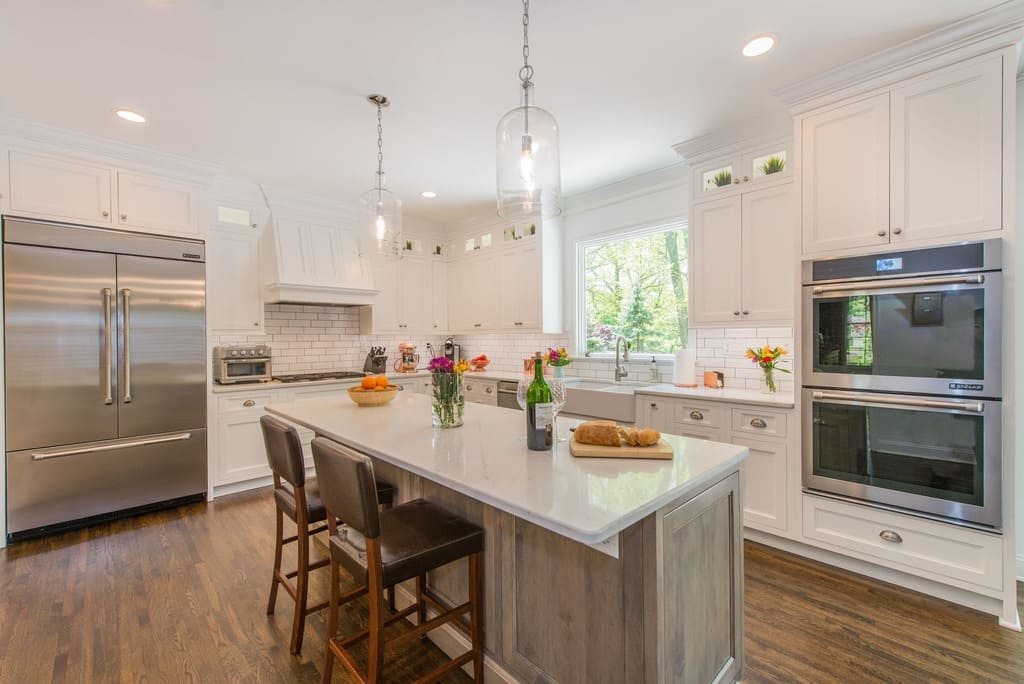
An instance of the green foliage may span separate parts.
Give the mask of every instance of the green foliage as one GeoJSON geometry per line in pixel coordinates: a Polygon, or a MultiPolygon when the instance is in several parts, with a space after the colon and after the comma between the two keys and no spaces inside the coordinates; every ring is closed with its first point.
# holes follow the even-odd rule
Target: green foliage
{"type": "Polygon", "coordinates": [[[760,169],[764,175],[768,175],[780,172],[785,168],[786,162],[784,158],[777,155],[773,155],[767,159],[761,164],[760,169]]]}
{"type": "Polygon", "coordinates": [[[614,350],[615,336],[622,335],[631,341],[633,352],[668,353],[681,345],[687,336],[688,314],[686,283],[686,235],[684,230],[675,230],[586,247],[584,254],[584,278],[587,333],[586,345],[589,352],[606,352],[614,350]]]}
{"type": "Polygon", "coordinates": [[[730,185],[732,182],[732,174],[730,169],[721,169],[712,176],[712,181],[716,187],[721,187],[730,185]]]}

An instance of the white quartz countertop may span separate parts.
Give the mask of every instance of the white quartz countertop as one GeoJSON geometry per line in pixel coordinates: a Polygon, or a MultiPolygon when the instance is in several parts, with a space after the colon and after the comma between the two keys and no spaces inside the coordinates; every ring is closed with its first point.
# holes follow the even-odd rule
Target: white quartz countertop
{"type": "MultiPolygon", "coordinates": [[[[354,386],[359,384],[359,378],[346,378],[344,379],[332,379],[286,383],[274,380],[267,382],[254,382],[223,385],[212,383],[212,393],[219,394],[251,391],[259,391],[332,385],[354,386]]],[[[476,379],[496,381],[501,380],[518,380],[520,375],[515,373],[491,372],[467,372],[464,378],[468,381],[476,379]]],[[[404,373],[392,372],[386,374],[389,379],[395,381],[411,378],[426,377],[430,375],[427,370],[423,369],[413,373],[404,373]]]]}
{"type": "MultiPolygon", "coordinates": [[[[467,402],[463,428],[432,429],[429,396],[402,393],[384,407],[358,407],[346,397],[328,397],[267,405],[266,410],[324,436],[583,544],[599,544],[678,498],[701,491],[738,467],[748,454],[745,447],[671,435],[663,436],[676,451],[673,460],[602,459],[578,459],[570,455],[567,441],[558,443],[554,451],[532,452],[525,447],[525,418],[522,412],[467,402]]],[[[578,422],[562,418],[557,425],[563,432],[578,422]]]]}
{"type": "Polygon", "coordinates": [[[729,388],[715,389],[701,387],[693,388],[684,388],[665,383],[636,388],[636,394],[677,398],[686,398],[782,408],[793,408],[795,404],[793,393],[780,392],[772,394],[766,394],[757,390],[729,388]]]}

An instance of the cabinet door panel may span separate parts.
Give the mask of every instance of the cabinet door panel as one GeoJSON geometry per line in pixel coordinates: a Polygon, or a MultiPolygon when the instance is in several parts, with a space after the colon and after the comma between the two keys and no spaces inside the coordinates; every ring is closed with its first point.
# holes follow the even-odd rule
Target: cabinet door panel
{"type": "Polygon", "coordinates": [[[808,117],[801,124],[802,148],[801,161],[802,206],[801,213],[804,252],[816,252],[882,244],[889,242],[889,93],[880,95],[808,117]]]}
{"type": "Polygon", "coordinates": [[[374,263],[376,274],[376,280],[379,291],[372,303],[373,325],[373,333],[378,334],[382,332],[400,332],[399,323],[399,304],[401,285],[399,281],[398,262],[384,259],[377,259],[374,263]]]}
{"type": "Polygon", "coordinates": [[[520,311],[521,298],[517,290],[520,280],[518,271],[520,266],[519,252],[513,249],[509,249],[500,255],[500,294],[498,328],[511,331],[517,329],[517,322],[520,311]]]}
{"type": "MultiPolygon", "coordinates": [[[[513,283],[513,291],[518,300],[519,304],[516,320],[520,325],[514,327],[519,330],[541,330],[543,323],[543,277],[541,248],[539,244],[534,243],[514,248],[518,253],[518,273],[513,283]]],[[[504,290],[498,295],[503,298],[509,295],[508,290],[504,290]]]]}
{"type": "Polygon", "coordinates": [[[693,216],[690,231],[692,262],[691,322],[697,324],[731,322],[740,320],[742,287],[740,268],[742,221],[742,199],[738,195],[713,202],[704,203],[693,207],[693,216]]]}
{"type": "Polygon", "coordinates": [[[242,415],[232,415],[220,418],[219,435],[217,484],[224,484],[268,476],[272,473],[267,462],[259,420],[260,412],[248,412],[242,415]]]}
{"type": "Polygon", "coordinates": [[[1002,56],[996,56],[965,67],[950,69],[892,92],[892,210],[891,221],[893,240],[915,240],[1002,229],[1002,56]]]}
{"type": "Polygon", "coordinates": [[[60,218],[80,219],[96,224],[111,224],[111,172],[109,168],[66,159],[10,151],[10,207],[12,211],[20,211],[60,218]]]}
{"type": "Polygon", "coordinates": [[[448,291],[448,264],[434,260],[431,264],[431,312],[430,331],[435,333],[446,332],[449,328],[448,291]]]}
{"type": "Polygon", "coordinates": [[[784,440],[766,441],[753,440],[734,436],[731,443],[749,448],[749,455],[741,467],[743,475],[743,512],[745,525],[769,531],[787,529],[787,449],[784,440]]]}
{"type": "Polygon", "coordinates": [[[169,232],[195,235],[199,234],[198,212],[199,190],[197,185],[157,176],[119,171],[117,175],[118,181],[118,225],[142,228],[160,232],[169,232]]]}
{"type": "Polygon", "coordinates": [[[258,332],[263,326],[263,306],[261,294],[259,239],[255,231],[213,228],[210,233],[207,252],[208,264],[208,313],[211,331],[233,331],[258,332]]]}
{"type": "Polygon", "coordinates": [[[751,322],[789,320],[793,318],[793,302],[794,272],[793,217],[790,199],[790,184],[743,194],[742,215],[742,302],[743,320],[751,322]]]}
{"type": "Polygon", "coordinates": [[[400,298],[398,303],[399,321],[402,332],[426,332],[431,330],[431,266],[429,262],[417,259],[404,259],[399,264],[400,298]]]}

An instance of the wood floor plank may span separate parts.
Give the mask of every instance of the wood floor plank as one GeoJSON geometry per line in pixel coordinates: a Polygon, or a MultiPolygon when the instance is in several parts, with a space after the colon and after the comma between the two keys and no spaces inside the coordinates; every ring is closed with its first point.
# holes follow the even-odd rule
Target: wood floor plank
{"type": "MultiPolygon", "coordinates": [[[[280,591],[275,615],[265,616],[273,547],[273,505],[270,491],[260,490],[9,546],[0,556],[0,684],[51,682],[205,682],[318,683],[326,635],[325,613],[310,616],[302,655],[294,658],[288,651],[293,603],[280,591]]],[[[1024,682],[1024,636],[998,627],[993,617],[750,542],[745,546],[746,682],[1024,682]]],[[[447,660],[430,642],[414,641],[386,653],[388,682],[409,682],[447,660]]],[[[365,598],[340,610],[341,629],[348,633],[365,628],[367,617],[365,598]]],[[[327,571],[312,573],[311,603],[329,594],[327,571]]],[[[341,666],[335,666],[334,682],[351,682],[341,666]]],[[[458,671],[442,681],[466,683],[470,679],[458,671]]],[[[323,557],[324,549],[314,544],[314,556],[323,557]]],[[[398,625],[388,629],[391,636],[404,628],[398,625]]],[[[294,559],[286,554],[286,566],[294,568],[294,559]]]]}

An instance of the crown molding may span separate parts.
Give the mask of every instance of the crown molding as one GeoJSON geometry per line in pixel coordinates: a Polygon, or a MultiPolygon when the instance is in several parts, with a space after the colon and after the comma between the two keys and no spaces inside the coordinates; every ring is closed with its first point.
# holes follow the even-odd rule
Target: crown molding
{"type": "Polygon", "coordinates": [[[77,154],[86,156],[93,160],[101,159],[113,166],[127,166],[135,168],[156,170],[159,174],[181,176],[193,181],[209,184],[223,172],[220,165],[188,158],[139,146],[15,118],[0,118],[0,140],[13,145],[24,145],[64,156],[77,154]]]}
{"type": "Polygon", "coordinates": [[[677,190],[685,198],[688,179],[685,163],[676,163],[668,166],[635,175],[567,197],[565,203],[564,217],[574,216],[615,204],[647,196],[668,190],[677,190]]]}
{"type": "Polygon", "coordinates": [[[777,90],[773,94],[794,114],[805,112],[827,103],[841,92],[843,96],[878,88],[941,66],[1019,43],[1024,36],[1024,0],[1009,0],[996,6],[905,42],[824,72],[777,90]]]}
{"type": "Polygon", "coordinates": [[[713,156],[724,156],[779,143],[788,142],[792,137],[792,119],[786,116],[786,119],[768,124],[756,120],[746,125],[725,128],[672,145],[673,149],[684,161],[688,166],[713,156]]]}

